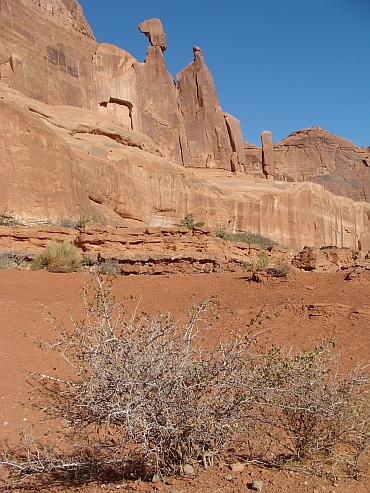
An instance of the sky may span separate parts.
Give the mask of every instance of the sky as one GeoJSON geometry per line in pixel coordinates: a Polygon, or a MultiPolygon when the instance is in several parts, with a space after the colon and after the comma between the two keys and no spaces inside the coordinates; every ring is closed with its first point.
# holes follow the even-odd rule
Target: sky
{"type": "Polygon", "coordinates": [[[245,141],[260,145],[260,133],[265,130],[271,130],[274,144],[294,131],[313,126],[319,126],[341,137],[347,138],[359,147],[370,146],[370,0],[148,0],[78,0],[99,44],[110,43],[127,51],[143,63],[149,41],[137,28],[143,20],[155,17],[161,19],[167,38],[168,49],[164,53],[168,70],[173,77],[193,60],[192,48],[197,45],[202,49],[205,62],[212,73],[221,108],[240,120],[245,141]]]}

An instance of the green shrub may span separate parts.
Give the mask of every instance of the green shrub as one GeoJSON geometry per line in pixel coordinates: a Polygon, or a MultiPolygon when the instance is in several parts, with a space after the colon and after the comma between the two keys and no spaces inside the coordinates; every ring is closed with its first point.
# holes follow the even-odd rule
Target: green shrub
{"type": "Polygon", "coordinates": [[[228,237],[227,229],[225,225],[222,225],[215,229],[216,238],[217,237],[224,239],[227,239],[228,237]]]}
{"type": "Polygon", "coordinates": [[[187,227],[189,230],[193,230],[195,226],[196,227],[203,227],[205,224],[205,222],[199,222],[195,223],[194,218],[194,214],[192,213],[187,213],[184,218],[180,221],[180,225],[183,226],[187,227]]]}
{"type": "Polygon", "coordinates": [[[76,221],[75,224],[75,228],[79,230],[83,229],[86,224],[91,223],[98,223],[98,218],[94,215],[92,216],[83,216],[76,221]]]}
{"type": "Polygon", "coordinates": [[[82,260],[80,255],[76,246],[65,240],[62,242],[52,240],[47,242],[45,250],[34,259],[31,266],[34,270],[45,268],[51,272],[70,272],[78,270],[80,268],[82,260]]]}
{"type": "Polygon", "coordinates": [[[240,242],[244,242],[250,244],[255,244],[260,245],[262,249],[266,250],[271,246],[278,244],[271,239],[260,235],[249,232],[241,232],[239,233],[235,233],[227,234],[226,239],[230,241],[240,242]]]}
{"type": "Polygon", "coordinates": [[[265,252],[261,252],[258,256],[257,259],[247,262],[242,260],[240,263],[243,271],[252,273],[252,275],[260,274],[265,272],[269,264],[270,260],[268,256],[267,256],[265,252]]]}

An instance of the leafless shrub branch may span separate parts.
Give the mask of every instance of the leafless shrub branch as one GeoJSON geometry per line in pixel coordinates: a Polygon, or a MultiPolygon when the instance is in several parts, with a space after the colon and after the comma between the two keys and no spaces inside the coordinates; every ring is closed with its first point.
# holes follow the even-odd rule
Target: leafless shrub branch
{"type": "MultiPolygon", "coordinates": [[[[125,315],[122,304],[114,299],[111,282],[94,273],[94,283],[87,283],[82,291],[86,319],[79,321],[72,320],[72,330],[67,330],[55,323],[56,340],[47,345],[60,353],[73,371],[73,379],[63,379],[34,372],[29,378],[40,400],[40,405],[48,417],[56,419],[56,425],[50,437],[50,445],[38,445],[32,436],[22,433],[19,451],[5,451],[1,462],[12,474],[10,484],[17,484],[32,478],[46,478],[49,482],[78,476],[90,480],[106,472],[124,475],[131,471],[143,478],[164,475],[181,474],[185,464],[208,467],[230,442],[244,440],[244,448],[239,451],[247,459],[279,467],[293,467],[316,474],[357,476],[361,468],[361,458],[368,452],[370,443],[369,380],[365,368],[357,368],[343,375],[338,370],[338,358],[331,352],[332,342],[319,345],[312,351],[289,352],[273,347],[261,355],[251,353],[252,335],[236,333],[210,349],[206,347],[204,338],[209,327],[209,315],[218,305],[212,297],[190,307],[186,323],[175,321],[168,313],[150,316],[136,309],[131,318],[125,315]]],[[[250,329],[259,327],[263,316],[261,311],[256,319],[250,321],[250,329]]]]}

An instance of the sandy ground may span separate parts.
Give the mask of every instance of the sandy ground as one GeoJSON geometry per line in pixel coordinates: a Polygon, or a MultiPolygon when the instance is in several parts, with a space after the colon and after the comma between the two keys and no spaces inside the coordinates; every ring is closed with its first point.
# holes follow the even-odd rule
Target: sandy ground
{"type": "MultiPolygon", "coordinates": [[[[187,305],[215,294],[220,303],[220,318],[213,324],[208,343],[213,344],[220,335],[236,329],[243,330],[261,309],[267,317],[259,330],[258,345],[264,347],[274,343],[287,348],[313,347],[317,341],[333,337],[337,340],[343,369],[362,363],[368,363],[370,359],[370,272],[366,271],[360,278],[353,281],[344,281],[345,273],[327,274],[293,272],[287,280],[270,279],[262,283],[252,283],[241,273],[155,276],[138,276],[118,277],[114,283],[114,291],[117,299],[132,296],[133,300],[127,302],[127,310],[131,311],[139,304],[140,308],[151,314],[161,311],[170,311],[176,317],[185,317],[187,305]]],[[[30,405],[30,389],[26,382],[27,375],[33,371],[45,373],[61,374],[66,370],[62,360],[53,353],[41,349],[36,343],[38,338],[47,339],[53,336],[53,329],[46,312],[66,324],[70,324],[68,309],[78,318],[84,315],[79,291],[85,280],[91,279],[91,274],[53,274],[41,271],[9,271],[0,271],[0,304],[1,310],[0,333],[0,439],[11,444],[17,440],[20,426],[28,426],[37,419],[30,405]]],[[[172,491],[195,493],[222,492],[227,493],[248,491],[253,480],[263,480],[263,492],[350,492],[362,493],[370,491],[370,478],[364,478],[360,481],[343,481],[333,484],[327,480],[284,471],[272,471],[247,463],[243,472],[231,473],[226,463],[221,463],[191,479],[172,479],[165,483],[150,483],[92,484],[79,489],[85,492],[112,491],[118,488],[146,492],[158,491],[165,493],[172,491]],[[231,480],[224,479],[230,473],[231,480]]]]}

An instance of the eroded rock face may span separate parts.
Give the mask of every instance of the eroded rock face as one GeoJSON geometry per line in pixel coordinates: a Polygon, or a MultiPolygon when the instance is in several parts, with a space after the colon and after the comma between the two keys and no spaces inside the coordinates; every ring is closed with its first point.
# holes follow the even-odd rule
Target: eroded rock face
{"type": "Polygon", "coordinates": [[[189,152],[189,156],[185,156],[184,163],[188,167],[231,169],[240,167],[238,163],[244,163],[244,150],[240,149],[239,140],[241,132],[238,136],[236,128],[231,125],[234,129],[234,137],[230,140],[227,124],[219,104],[213,79],[204,60],[200,47],[193,47],[194,60],[177,75],[180,107],[184,120],[185,130],[189,152]]]}
{"type": "Polygon", "coordinates": [[[92,39],[95,39],[91,29],[84,16],[82,7],[80,5],[77,0],[21,0],[26,4],[32,4],[44,10],[65,24],[69,25],[74,29],[92,39]]]}
{"type": "Polygon", "coordinates": [[[370,155],[368,148],[359,149],[347,139],[341,138],[318,127],[314,127],[291,133],[291,135],[274,145],[276,165],[275,175],[276,179],[287,181],[309,181],[321,184],[326,189],[337,195],[350,197],[354,200],[370,202],[370,155]]]}
{"type": "MultiPolygon", "coordinates": [[[[274,177],[278,181],[296,182],[307,181],[320,184],[327,190],[337,195],[348,197],[356,201],[363,201],[370,202],[370,151],[368,147],[359,148],[346,139],[341,138],[318,127],[314,127],[294,132],[286,138],[273,145],[273,150],[275,166],[274,177]]],[[[262,153],[263,149],[249,143],[244,143],[244,148],[246,155],[246,172],[250,175],[256,177],[262,177],[264,172],[264,166],[262,153]]]]}
{"type": "Polygon", "coordinates": [[[4,1],[0,2],[0,27],[1,31],[0,52],[0,81],[30,97],[51,104],[61,104],[88,108],[88,92],[92,74],[91,60],[98,46],[83,15],[82,9],[76,0],[17,0],[16,2],[4,1]]]}
{"type": "Polygon", "coordinates": [[[199,48],[195,52],[197,70],[189,86],[199,84],[201,96],[195,91],[190,94],[177,87],[167,69],[163,53],[167,46],[165,33],[159,19],[149,19],[140,24],[139,29],[148,37],[150,44],[145,62],[140,63],[126,51],[111,45],[96,43],[77,0],[22,0],[14,3],[0,2],[0,26],[2,35],[0,43],[0,81],[30,97],[49,104],[81,107],[109,116],[131,129],[147,135],[159,145],[168,159],[178,164],[189,166],[207,166],[238,170],[244,162],[244,152],[240,127],[229,116],[227,125],[218,102],[212,78],[204,62],[199,48]],[[181,112],[180,101],[185,99],[194,109],[204,103],[194,125],[190,114],[185,119],[181,112]],[[211,137],[208,145],[206,135],[211,137]]]}
{"type": "Polygon", "coordinates": [[[320,185],[307,183],[287,183],[251,178],[246,175],[219,170],[190,170],[167,161],[158,145],[148,137],[124,126],[106,116],[78,108],[48,105],[31,99],[0,84],[0,160],[3,172],[0,184],[0,210],[7,205],[17,220],[24,224],[57,223],[66,218],[77,219],[82,216],[95,216],[102,222],[113,225],[141,224],[146,227],[177,226],[187,213],[194,212],[196,221],[204,221],[211,231],[223,225],[230,231],[249,230],[274,239],[283,245],[301,248],[306,244],[319,246],[332,244],[357,248],[360,240],[363,252],[370,249],[370,205],[356,202],[326,192],[320,185]]]}

